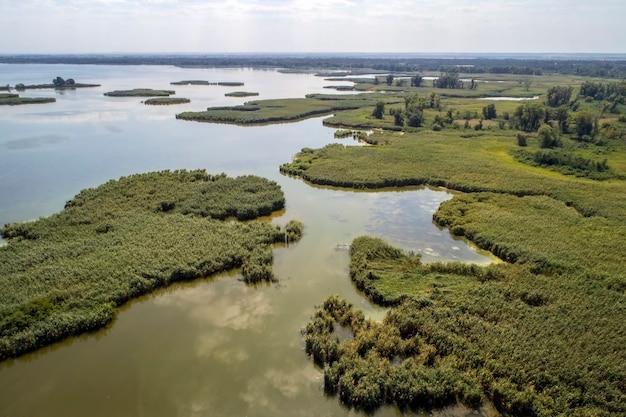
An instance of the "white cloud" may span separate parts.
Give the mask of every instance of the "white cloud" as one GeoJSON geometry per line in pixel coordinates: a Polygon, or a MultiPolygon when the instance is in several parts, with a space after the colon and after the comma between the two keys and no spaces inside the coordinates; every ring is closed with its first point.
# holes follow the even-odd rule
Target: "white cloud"
{"type": "Polygon", "coordinates": [[[0,46],[0,52],[235,52],[341,51],[419,52],[438,51],[500,51],[625,52],[622,41],[626,36],[626,28],[620,21],[626,14],[626,2],[621,0],[573,1],[551,0],[503,0],[499,2],[452,0],[429,1],[423,0],[95,0],[87,1],[71,0],[0,0],[0,13],[4,16],[19,16],[0,25],[0,37],[12,40],[0,46]]]}

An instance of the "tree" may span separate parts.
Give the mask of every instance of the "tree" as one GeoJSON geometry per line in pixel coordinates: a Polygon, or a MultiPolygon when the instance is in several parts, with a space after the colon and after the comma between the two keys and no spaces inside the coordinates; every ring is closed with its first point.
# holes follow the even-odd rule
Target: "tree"
{"type": "Polygon", "coordinates": [[[394,78],[392,74],[388,74],[390,75],[387,75],[386,82],[388,86],[391,86],[393,83],[394,78]]]}
{"type": "Polygon", "coordinates": [[[413,109],[407,116],[408,120],[407,121],[408,126],[415,127],[421,127],[423,124],[424,120],[424,116],[422,111],[418,109],[413,109]]]}
{"type": "Polygon", "coordinates": [[[546,104],[551,107],[557,107],[568,104],[573,90],[571,86],[568,87],[564,86],[553,86],[548,90],[547,95],[547,99],[546,104]]]}
{"type": "Polygon", "coordinates": [[[451,71],[440,75],[437,79],[433,81],[433,86],[437,88],[459,89],[463,89],[463,82],[459,79],[459,75],[458,71],[451,71]]]}
{"type": "Polygon", "coordinates": [[[393,117],[394,115],[394,125],[399,126],[403,126],[404,124],[405,117],[403,112],[399,109],[398,109],[394,112],[393,117]]]}
{"type": "Polygon", "coordinates": [[[584,109],[578,111],[573,114],[571,120],[575,127],[574,131],[578,139],[583,140],[587,140],[592,139],[594,131],[594,127],[596,122],[594,114],[588,109],[584,109]]]}
{"type": "Polygon", "coordinates": [[[426,106],[430,108],[438,109],[439,111],[440,107],[440,97],[439,93],[434,92],[430,92],[426,97],[426,106]]]}
{"type": "Polygon", "coordinates": [[[553,148],[559,146],[560,144],[556,135],[556,134],[551,126],[547,124],[543,124],[538,130],[538,138],[540,142],[540,148],[553,148]]]}
{"type": "Polygon", "coordinates": [[[378,119],[383,119],[384,115],[385,107],[385,103],[382,101],[378,101],[374,110],[371,115],[378,119]]]}
{"type": "Polygon", "coordinates": [[[411,85],[417,87],[421,87],[421,86],[423,82],[423,77],[419,75],[418,75],[411,78],[411,85]]]}
{"type": "Polygon", "coordinates": [[[485,119],[489,120],[491,119],[495,119],[497,116],[495,105],[493,103],[483,107],[482,111],[485,119]]]}
{"type": "Polygon", "coordinates": [[[516,127],[523,131],[530,132],[537,130],[543,121],[546,113],[544,106],[538,103],[526,103],[519,106],[514,113],[514,118],[516,127]]]}
{"type": "Polygon", "coordinates": [[[53,84],[56,86],[61,86],[65,85],[66,82],[65,81],[62,77],[58,76],[56,78],[52,80],[53,84]]]}
{"type": "Polygon", "coordinates": [[[566,105],[562,105],[557,108],[553,111],[553,118],[557,121],[559,129],[561,133],[568,133],[568,125],[567,121],[569,116],[569,109],[566,105]]]}
{"type": "Polygon", "coordinates": [[[529,91],[530,88],[532,84],[532,81],[531,77],[525,77],[522,81],[522,83],[524,86],[525,91],[529,91]]]}

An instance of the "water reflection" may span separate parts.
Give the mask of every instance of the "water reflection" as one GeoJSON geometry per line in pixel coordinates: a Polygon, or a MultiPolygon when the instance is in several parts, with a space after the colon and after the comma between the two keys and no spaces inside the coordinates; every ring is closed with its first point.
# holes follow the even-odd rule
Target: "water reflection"
{"type": "MultiPolygon", "coordinates": [[[[173,115],[184,107],[151,108],[134,99],[111,100],[101,95],[106,91],[139,87],[164,88],[172,81],[197,79],[245,81],[247,90],[261,92],[260,98],[302,97],[307,93],[328,92],[319,76],[247,70],[33,65],[29,66],[0,66],[0,85],[7,82],[43,83],[57,75],[104,85],[100,88],[67,92],[50,105],[4,109],[0,114],[3,127],[0,150],[0,224],[31,219],[57,211],[80,190],[132,173],[164,169],[205,168],[212,173],[225,172],[230,175],[257,174],[278,181],[285,193],[288,208],[270,220],[280,225],[295,217],[306,224],[304,239],[297,244],[275,249],[274,269],[280,284],[250,287],[237,280],[237,272],[172,286],[127,304],[109,329],[68,340],[13,361],[0,362],[0,414],[15,417],[38,415],[55,416],[110,415],[191,416],[325,416],[363,415],[343,408],[337,399],[324,397],[320,372],[304,354],[300,331],[322,299],[335,292],[365,310],[368,316],[380,320],[385,310],[370,304],[355,288],[348,275],[349,253],[334,248],[364,234],[379,236],[405,249],[422,253],[425,261],[455,259],[489,263],[489,258],[432,224],[432,214],[441,202],[453,197],[448,191],[425,188],[360,192],[312,186],[278,173],[278,166],[304,147],[320,147],[334,141],[333,130],[323,127],[321,117],[291,124],[247,128],[176,121],[173,115]]],[[[197,86],[176,86],[177,96],[193,99],[184,109],[198,110],[211,105],[234,104],[224,96],[224,88],[197,86]]],[[[393,407],[384,407],[376,416],[399,415],[393,407]]]]}
{"type": "Polygon", "coordinates": [[[7,141],[0,145],[7,149],[12,150],[32,149],[46,146],[47,145],[53,145],[69,139],[69,136],[57,135],[52,134],[16,139],[7,141]]]}
{"type": "Polygon", "coordinates": [[[255,329],[269,315],[274,312],[265,293],[261,292],[250,286],[237,285],[219,289],[215,286],[205,285],[198,287],[179,289],[164,296],[156,298],[154,302],[156,306],[174,307],[180,310],[192,320],[202,324],[208,324],[215,327],[237,330],[248,329],[255,329]]]}

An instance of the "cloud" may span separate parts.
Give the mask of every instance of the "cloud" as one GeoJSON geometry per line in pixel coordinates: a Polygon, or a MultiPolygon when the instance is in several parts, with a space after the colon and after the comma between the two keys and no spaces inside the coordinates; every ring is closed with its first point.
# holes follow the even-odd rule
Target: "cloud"
{"type": "Polygon", "coordinates": [[[623,52],[622,40],[626,35],[626,29],[620,20],[626,13],[626,3],[621,0],[599,0],[592,3],[581,0],[564,1],[558,0],[505,0],[498,2],[454,0],[427,1],[423,0],[160,0],[28,0],[16,1],[0,0],[0,12],[4,16],[18,15],[21,19],[11,19],[0,26],[0,36],[11,41],[4,43],[0,52],[293,52],[301,51],[320,52],[356,51],[403,52],[455,51],[580,52],[623,52]]]}
{"type": "Polygon", "coordinates": [[[179,290],[158,299],[155,302],[161,305],[166,305],[174,307],[186,312],[189,317],[199,323],[215,328],[238,330],[243,330],[247,329],[254,330],[261,325],[266,316],[271,315],[274,311],[266,294],[258,291],[239,282],[234,283],[220,290],[214,285],[207,285],[195,287],[189,289],[179,290]]]}

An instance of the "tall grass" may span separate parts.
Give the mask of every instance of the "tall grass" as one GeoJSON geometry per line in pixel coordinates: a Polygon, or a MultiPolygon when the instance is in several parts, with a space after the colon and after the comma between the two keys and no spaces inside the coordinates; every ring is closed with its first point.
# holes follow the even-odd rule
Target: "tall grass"
{"type": "Polygon", "coordinates": [[[8,243],[0,248],[0,359],[18,355],[65,337],[105,326],[114,318],[118,307],[128,300],[175,281],[205,277],[218,272],[241,267],[245,281],[273,280],[271,244],[285,242],[287,233],[291,242],[298,240],[302,230],[302,224],[294,220],[287,225],[287,232],[266,222],[243,222],[222,221],[230,219],[251,220],[285,207],[284,195],[275,182],[252,176],[230,178],[223,175],[210,175],[202,170],[190,171],[182,170],[138,174],[110,181],[96,188],[83,190],[58,213],[32,222],[7,224],[0,231],[8,243]]]}
{"type": "MultiPolygon", "coordinates": [[[[434,221],[500,257],[506,262],[483,267],[458,263],[423,264],[417,255],[403,252],[379,239],[364,237],[355,239],[351,246],[350,275],[359,289],[375,302],[392,307],[382,323],[360,321],[348,326],[344,318],[362,314],[331,296],[304,330],[306,351],[324,368],[325,389],[348,405],[370,410],[386,403],[415,409],[439,407],[459,400],[474,408],[489,399],[503,415],[526,416],[620,416],[626,414],[626,319],[625,294],[626,201],[624,120],[607,120],[592,141],[561,139],[562,148],[531,163],[520,156],[542,153],[536,133],[524,135],[523,151],[519,149],[518,132],[502,121],[474,132],[446,127],[439,132],[422,129],[379,133],[378,146],[354,147],[332,144],[320,149],[305,149],[290,162],[282,165],[280,171],[316,184],[372,189],[427,184],[464,192],[443,203],[434,215],[434,221]],[[332,330],[338,325],[351,328],[353,337],[341,340],[332,330]]],[[[441,100],[447,116],[453,105],[468,113],[480,107],[465,94],[441,100]]],[[[335,118],[347,126],[359,125],[364,108],[338,114],[335,118]]],[[[589,100],[574,105],[599,113],[599,103],[589,100]]],[[[581,80],[559,78],[561,85],[574,85],[581,80]]]]}
{"type": "Polygon", "coordinates": [[[626,363],[624,321],[626,314],[622,295],[606,289],[578,270],[548,275],[536,273],[530,264],[501,264],[482,267],[457,263],[424,265],[412,254],[405,253],[376,238],[361,237],[352,242],[350,274],[357,282],[368,281],[364,289],[373,300],[390,301],[393,306],[381,323],[364,320],[362,312],[335,296],[329,297],[317,311],[303,331],[306,350],[319,365],[324,367],[324,388],[329,395],[337,395],[346,405],[371,410],[387,403],[410,409],[432,409],[459,401],[475,408],[488,399],[504,415],[529,416],[579,415],[620,416],[626,412],[626,363]],[[339,337],[335,332],[337,325],[349,329],[352,337],[339,337]]]}

